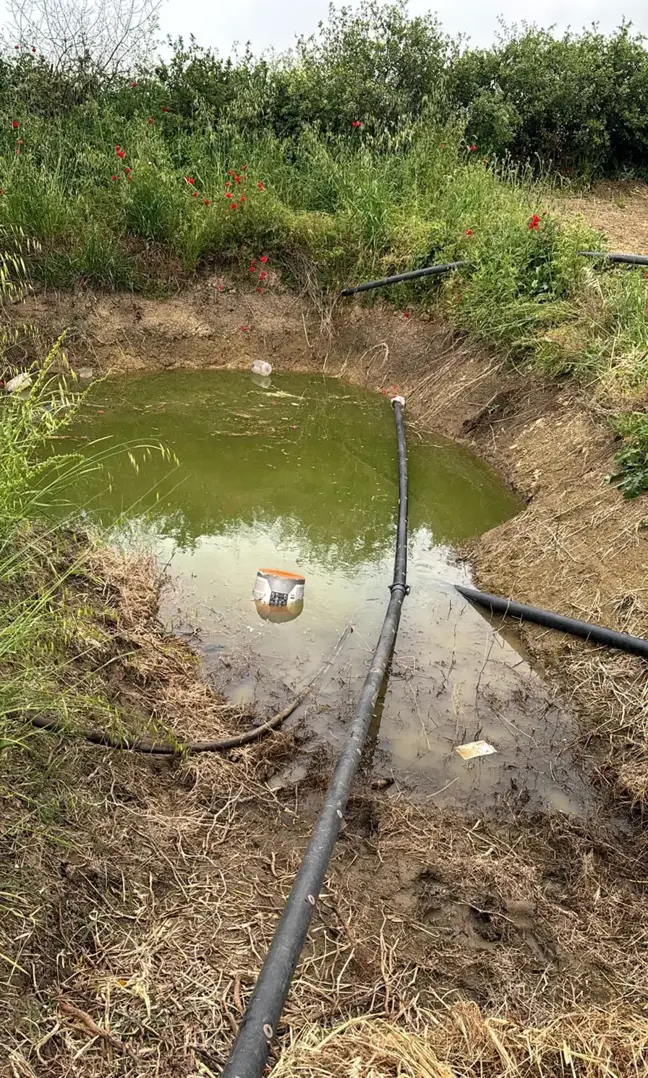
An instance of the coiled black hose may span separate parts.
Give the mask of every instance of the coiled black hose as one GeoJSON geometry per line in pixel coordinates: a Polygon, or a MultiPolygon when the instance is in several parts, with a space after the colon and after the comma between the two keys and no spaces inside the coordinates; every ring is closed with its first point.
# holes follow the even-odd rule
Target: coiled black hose
{"type": "Polygon", "coordinates": [[[228,1060],[222,1072],[222,1078],[260,1078],[266,1063],[270,1044],[275,1034],[315,908],[332,852],[344,819],[344,813],[353,781],[356,774],[378,696],[397,635],[403,601],[408,590],[406,581],[407,559],[407,461],[402,398],[395,398],[393,402],[398,446],[399,506],[395,561],[391,595],[381,631],[350,727],[321,811],[299,869],[228,1060]]]}
{"type": "MultiPolygon", "coordinates": [[[[310,680],[285,708],[258,726],[229,737],[204,741],[183,741],[179,739],[175,743],[154,741],[150,739],[133,739],[126,736],[116,736],[100,730],[85,729],[73,733],[91,743],[107,748],[128,750],[151,755],[177,756],[210,752],[222,752],[254,742],[279,727],[297,708],[313,690],[315,683],[326,674],[334,662],[349,634],[353,631],[352,626],[347,626],[330,655],[310,680]]],[[[54,718],[46,716],[34,716],[29,719],[34,727],[68,737],[71,732],[65,724],[54,718]]],[[[14,714],[21,715],[21,711],[14,714]]]]}
{"type": "Polygon", "coordinates": [[[580,638],[592,643],[599,644],[646,658],[648,658],[648,640],[600,626],[507,599],[481,592],[473,588],[455,585],[456,590],[472,602],[491,610],[491,612],[533,622],[580,638]]]}

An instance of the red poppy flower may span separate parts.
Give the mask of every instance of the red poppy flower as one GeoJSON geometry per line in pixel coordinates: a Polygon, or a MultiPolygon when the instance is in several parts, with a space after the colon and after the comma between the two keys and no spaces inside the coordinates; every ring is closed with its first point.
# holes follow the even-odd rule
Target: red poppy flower
{"type": "Polygon", "coordinates": [[[131,88],[136,88],[137,84],[136,82],[132,82],[131,84],[131,88]]]}
{"type": "Polygon", "coordinates": [[[247,171],[247,165],[243,165],[242,167],[241,165],[241,171],[243,172],[247,171]]]}
{"type": "Polygon", "coordinates": [[[257,185],[258,189],[263,191],[265,188],[264,189],[264,185],[262,182],[258,182],[257,185]]]}
{"type": "Polygon", "coordinates": [[[37,50],[35,46],[33,46],[31,50],[33,54],[34,53],[37,51],[37,50]]]}
{"type": "Polygon", "coordinates": [[[236,210],[237,208],[237,204],[236,202],[232,202],[230,205],[232,210],[236,210]]]}
{"type": "Polygon", "coordinates": [[[115,149],[116,154],[120,159],[124,159],[125,155],[125,151],[124,151],[118,146],[116,146],[115,149]]]}
{"type": "Polygon", "coordinates": [[[190,177],[185,177],[185,181],[188,184],[193,186],[195,183],[195,179],[190,177]]]}
{"type": "Polygon", "coordinates": [[[226,189],[227,189],[231,187],[231,184],[228,180],[224,185],[226,189]]]}
{"type": "Polygon", "coordinates": [[[18,129],[20,125],[18,121],[17,120],[13,120],[12,123],[12,127],[14,130],[18,129]]]}
{"type": "Polygon", "coordinates": [[[118,178],[117,175],[112,175],[111,178],[113,182],[116,182],[118,178]]]}
{"type": "Polygon", "coordinates": [[[260,287],[257,287],[256,291],[258,292],[256,293],[262,293],[263,291],[264,290],[260,287]]]}
{"type": "Polygon", "coordinates": [[[217,287],[219,292],[225,291],[224,290],[224,286],[219,284],[217,287]]]}
{"type": "Polygon", "coordinates": [[[155,124],[156,122],[155,118],[151,116],[149,116],[147,122],[150,124],[155,124]]]}
{"type": "Polygon", "coordinates": [[[242,325],[239,327],[241,331],[245,332],[249,331],[249,326],[247,325],[242,325]]]}
{"type": "Polygon", "coordinates": [[[259,261],[262,263],[267,263],[269,257],[264,255],[259,258],[259,261]]]}
{"type": "Polygon", "coordinates": [[[476,152],[477,150],[477,146],[474,144],[472,144],[469,148],[470,152],[476,152]]]}
{"type": "Polygon", "coordinates": [[[541,221],[541,219],[538,214],[534,214],[531,218],[528,223],[528,230],[539,230],[541,221]]]}
{"type": "Polygon", "coordinates": [[[354,120],[353,122],[352,120],[352,127],[354,128],[358,128],[362,126],[362,122],[358,120],[354,120]]]}
{"type": "Polygon", "coordinates": [[[246,202],[246,197],[247,196],[243,195],[241,197],[240,195],[239,202],[242,204],[246,202]]]}
{"type": "Polygon", "coordinates": [[[256,266],[253,264],[251,264],[249,268],[249,272],[256,272],[256,266]]]}
{"type": "Polygon", "coordinates": [[[19,50],[20,46],[17,44],[13,47],[17,50],[19,50]]]}
{"type": "Polygon", "coordinates": [[[236,175],[235,174],[235,171],[230,169],[230,170],[227,171],[227,175],[232,176],[236,175]]]}
{"type": "Polygon", "coordinates": [[[204,205],[208,206],[209,205],[211,204],[211,200],[207,199],[204,199],[203,201],[204,205]]]}
{"type": "Polygon", "coordinates": [[[267,277],[267,273],[266,271],[262,271],[259,275],[259,280],[262,281],[266,279],[267,277]]]}
{"type": "Polygon", "coordinates": [[[225,194],[225,196],[227,199],[231,199],[232,197],[232,193],[229,191],[228,190],[225,194]]]}
{"type": "Polygon", "coordinates": [[[168,113],[168,108],[164,106],[161,107],[161,112],[164,113],[168,113]]]}
{"type": "Polygon", "coordinates": [[[127,175],[131,173],[131,168],[127,166],[125,166],[124,171],[127,175]]]}
{"type": "Polygon", "coordinates": [[[474,234],[472,229],[466,229],[464,232],[465,235],[469,237],[474,235],[472,234],[474,234]]]}
{"type": "Polygon", "coordinates": [[[403,312],[404,318],[409,319],[410,317],[411,316],[409,311],[405,311],[403,312]]]}
{"type": "Polygon", "coordinates": [[[198,196],[198,192],[197,191],[193,191],[192,193],[192,197],[195,198],[199,197],[198,196]]]}
{"type": "Polygon", "coordinates": [[[236,184],[240,184],[241,180],[241,176],[235,174],[234,177],[234,181],[236,184]]]}

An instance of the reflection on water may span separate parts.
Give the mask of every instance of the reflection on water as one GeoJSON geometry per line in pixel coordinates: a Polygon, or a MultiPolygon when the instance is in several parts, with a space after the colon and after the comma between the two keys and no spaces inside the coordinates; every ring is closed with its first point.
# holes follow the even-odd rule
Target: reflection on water
{"type": "MultiPolygon", "coordinates": [[[[327,680],[295,716],[314,737],[335,748],[341,741],[383,618],[392,570],[397,481],[394,427],[390,404],[379,396],[324,378],[273,375],[269,385],[255,383],[247,374],[217,371],[135,376],[100,384],[74,433],[82,438],[166,444],[179,458],[175,469],[155,453],[136,470],[124,454],[111,462],[109,475],[69,494],[117,532],[124,541],[150,544],[177,579],[176,591],[164,601],[163,616],[177,631],[198,631],[204,659],[233,697],[255,702],[263,713],[284,705],[294,689],[314,673],[350,622],[355,630],[327,680]],[[298,573],[306,578],[306,601],[297,619],[260,618],[252,594],[258,570],[266,565],[298,573]],[[128,525],[120,520],[130,508],[128,525]]],[[[522,656],[450,587],[468,575],[452,554],[452,545],[501,523],[517,510],[517,502],[488,467],[456,445],[436,436],[422,439],[409,432],[411,594],[405,604],[401,628],[371,747],[376,771],[401,775],[428,790],[440,790],[439,801],[482,804],[508,800],[576,809],[584,798],[567,755],[572,726],[522,656]],[[456,745],[480,738],[491,741],[498,753],[466,764],[455,754],[456,745]]]]}

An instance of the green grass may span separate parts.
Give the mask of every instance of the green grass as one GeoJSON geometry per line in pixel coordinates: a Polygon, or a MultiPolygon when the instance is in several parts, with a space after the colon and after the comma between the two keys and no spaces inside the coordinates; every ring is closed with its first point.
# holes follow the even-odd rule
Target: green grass
{"type": "MultiPolygon", "coordinates": [[[[21,393],[0,391],[0,754],[14,746],[30,746],[34,733],[28,718],[45,712],[71,729],[99,723],[109,729],[122,730],[123,714],[111,701],[105,676],[116,652],[107,608],[102,596],[103,582],[95,580],[90,567],[99,537],[93,541],[70,520],[69,489],[118,453],[127,452],[134,467],[155,449],[170,459],[163,447],[148,445],[114,447],[98,441],[88,454],[53,452],[51,437],[60,437],[77,412],[83,398],[57,341],[47,356],[30,368],[31,386],[21,393]]],[[[14,301],[20,296],[24,278],[23,262],[17,254],[1,256],[0,293],[14,301]]],[[[5,346],[15,345],[15,334],[7,332],[0,339],[5,346]]]]}

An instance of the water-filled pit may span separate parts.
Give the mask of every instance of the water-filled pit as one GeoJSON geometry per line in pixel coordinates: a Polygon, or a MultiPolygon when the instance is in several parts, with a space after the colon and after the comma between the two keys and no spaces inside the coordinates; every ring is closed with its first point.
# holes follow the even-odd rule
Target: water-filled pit
{"type": "MultiPolygon", "coordinates": [[[[233,699],[251,705],[262,719],[279,708],[312,676],[350,623],[354,629],[331,672],[289,721],[307,732],[300,755],[274,783],[294,781],[304,770],[310,749],[322,744],[335,752],[339,747],[381,625],[391,579],[398,486],[393,412],[386,398],[327,377],[275,374],[269,380],[234,371],[176,371],[111,378],[94,386],[71,432],[81,446],[131,444],[131,452],[113,455],[102,471],[70,492],[71,501],[112,529],[119,541],[151,547],[176,581],[160,610],[167,626],[192,638],[219,687],[233,699]],[[306,578],[304,608],[292,621],[261,617],[251,595],[258,569],[266,567],[298,572],[306,578]],[[178,461],[136,447],[162,443],[178,461]]],[[[515,515],[520,504],[493,470],[463,447],[411,424],[408,429],[410,499],[409,584],[397,645],[372,728],[370,748],[376,777],[393,777],[446,803],[478,810],[501,803],[578,812],[588,803],[587,788],[569,755],[576,725],[508,632],[503,634],[453,590],[453,581],[470,582],[470,569],[455,555],[456,546],[515,515]],[[490,742],[496,753],[469,761],[461,760],[456,747],[480,739],[490,742]]]]}

